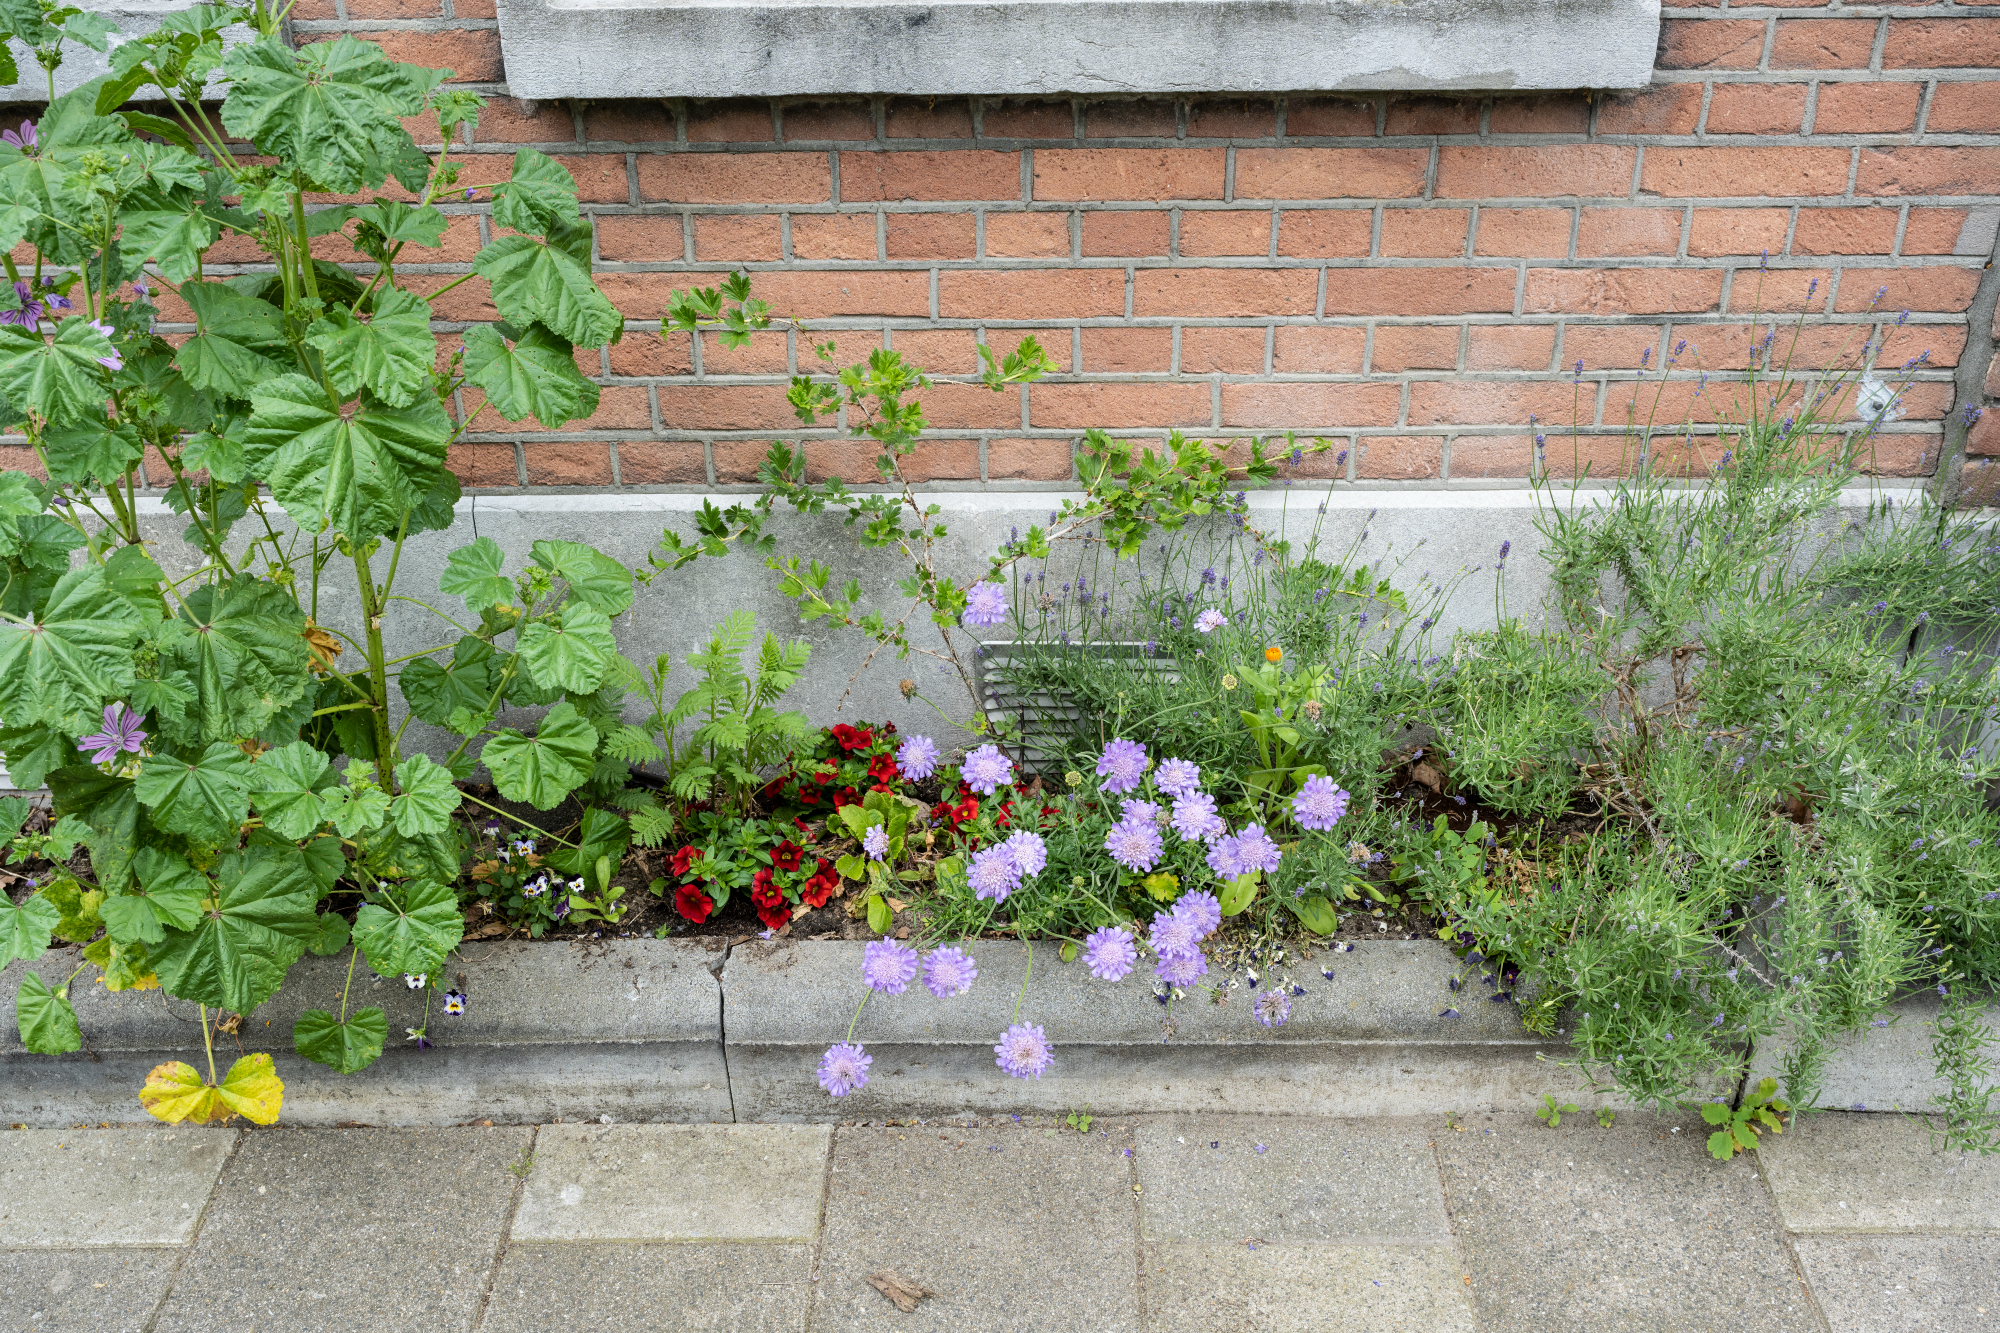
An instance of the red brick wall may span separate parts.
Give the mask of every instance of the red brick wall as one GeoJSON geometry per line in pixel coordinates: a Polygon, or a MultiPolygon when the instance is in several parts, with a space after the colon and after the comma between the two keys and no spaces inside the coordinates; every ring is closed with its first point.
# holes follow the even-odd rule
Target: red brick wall
{"type": "MultiPolygon", "coordinates": [[[[1532,433],[1547,430],[1549,470],[1572,469],[1571,414],[1595,432],[1582,454],[1614,468],[1640,365],[1676,360],[1658,414],[1712,421],[1734,395],[1700,373],[1741,369],[1758,311],[1813,314],[1798,360],[1819,363],[1874,341],[1890,371],[1928,350],[1900,423],[1879,440],[1881,472],[1926,475],[1960,449],[1958,366],[2000,198],[2000,11],[1941,4],[1868,5],[1792,0],[1757,6],[1669,0],[1653,87],[1636,95],[1173,97],[1078,101],[927,99],[578,104],[526,107],[497,94],[470,145],[473,181],[500,179],[507,153],[529,143],[569,164],[595,217],[602,283],[635,324],[621,345],[586,364],[607,386],[596,417],[558,434],[491,421],[456,452],[463,479],[477,486],[696,485],[747,481],[768,437],[788,429],[785,377],[814,363],[803,339],[775,331],[739,353],[654,332],[667,292],[745,267],[773,308],[836,340],[844,360],[886,344],[943,376],[972,371],[977,340],[1002,349],[1033,333],[1062,369],[1052,380],[996,396],[962,384],[941,386],[924,400],[937,437],[915,457],[915,475],[948,483],[1057,482],[1069,477],[1072,436],[1087,425],[1136,436],[1177,428],[1216,439],[1291,430],[1337,441],[1348,477],[1433,481],[1525,477],[1535,465],[1532,433]]],[[[491,0],[300,0],[300,40],[351,30],[498,92],[503,73],[491,0]]],[[[459,321],[492,317],[477,279],[445,296],[439,313],[459,321]]],[[[812,449],[820,470],[867,469],[867,455],[828,437],[812,449]]],[[[2000,454],[2000,411],[1971,431],[1973,450],[2000,454]]],[[[439,275],[462,271],[472,232],[439,275]]]]}

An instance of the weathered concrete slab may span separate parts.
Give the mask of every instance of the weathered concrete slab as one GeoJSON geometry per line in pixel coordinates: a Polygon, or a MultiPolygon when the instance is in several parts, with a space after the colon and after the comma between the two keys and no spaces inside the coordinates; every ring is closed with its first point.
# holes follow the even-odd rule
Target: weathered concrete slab
{"type": "Polygon", "coordinates": [[[21,1130],[0,1134],[0,1247],[176,1246],[190,1240],[238,1135],[235,1130],[164,1126],[156,1128],[21,1130]]]}
{"type": "Polygon", "coordinates": [[[816,1333],[860,1329],[963,1333],[1125,1333],[1140,1327],[1129,1135],[1112,1127],[1085,1137],[1068,1130],[970,1129],[941,1125],[837,1130],[812,1326],[816,1333]],[[902,1314],[864,1280],[866,1274],[886,1267],[937,1292],[913,1313],[902,1314]]]}
{"type": "Polygon", "coordinates": [[[1458,1261],[1448,1248],[1434,1247],[1266,1244],[1254,1239],[1232,1245],[1169,1243],[1147,1245],[1144,1282],[1148,1329],[1166,1333],[1214,1333],[1218,1330],[1255,1330],[1259,1333],[1325,1333],[1329,1330],[1396,1330],[1402,1333],[1474,1333],[1475,1323],[1458,1261]]]}
{"type": "Polygon", "coordinates": [[[1183,1116],[1144,1121],[1136,1128],[1142,1234],[1147,1241],[1242,1242],[1248,1236],[1271,1242],[1450,1242],[1429,1125],[1417,1119],[1336,1121],[1290,1118],[1183,1116]]]}
{"type": "Polygon", "coordinates": [[[539,1131],[534,1161],[511,1234],[518,1241],[812,1241],[817,1236],[831,1130],[821,1125],[554,1125],[539,1131]]]}
{"type": "Polygon", "coordinates": [[[311,1330],[315,1333],[379,1333],[385,1329],[470,1330],[490,1275],[518,1179],[509,1170],[530,1146],[532,1130],[503,1128],[310,1132],[268,1128],[249,1136],[222,1179],[209,1220],[189,1253],[154,1327],[157,1333],[212,1333],[218,1330],[311,1330]]]}
{"type": "Polygon", "coordinates": [[[1756,1156],[1787,1228],[1794,1232],[2000,1232],[2000,1158],[1940,1152],[1922,1121],[1894,1115],[1825,1113],[1797,1117],[1785,1134],[1764,1136],[1756,1156]]]}
{"type": "Polygon", "coordinates": [[[809,1246],[760,1244],[652,1245],[636,1244],[523,1244],[517,1235],[503,1258],[480,1327],[482,1333],[537,1333],[551,1329],[595,1333],[615,1329],[713,1330],[717,1333],[803,1333],[810,1303],[812,1254],[809,1246]]]}
{"type": "MultiPolygon", "coordinates": [[[[1912,1112],[1932,1109],[1946,1085],[1936,1077],[1932,1050],[1932,1025],[1942,1008],[1942,999],[1928,991],[1893,1005],[1886,1015],[1888,1026],[1870,1028],[1836,1039],[1814,1106],[1831,1109],[1912,1112]]],[[[1750,1076],[1752,1083],[1768,1075],[1783,1081],[1783,1061],[1790,1045],[1782,1035],[1760,1042],[1752,1057],[1750,1076]]],[[[1984,1020],[1989,1027],[2000,1028],[2000,999],[1986,1005],[1984,1020]]]]}
{"type": "Polygon", "coordinates": [[[1808,1237],[1795,1242],[1799,1257],[1833,1333],[1988,1333],[2000,1324],[2000,1237],[1882,1237],[1856,1238],[1808,1237]]]}
{"type": "Polygon", "coordinates": [[[0,1253],[0,1327],[37,1333],[143,1333],[171,1279],[180,1253],[177,1249],[131,1248],[127,1249],[15,1251],[0,1253]]]}
{"type": "Polygon", "coordinates": [[[1705,1153],[1706,1128],[1697,1116],[1663,1118],[1628,1112],[1609,1130],[1584,1117],[1568,1118],[1553,1131],[1527,1116],[1492,1115],[1467,1118],[1462,1132],[1442,1128],[1437,1135],[1446,1201],[1458,1237],[1481,1333],[1711,1333],[1718,1328],[1809,1326],[1808,1300],[1779,1241],[1780,1223],[1752,1161],[1717,1162],[1705,1153]]]}

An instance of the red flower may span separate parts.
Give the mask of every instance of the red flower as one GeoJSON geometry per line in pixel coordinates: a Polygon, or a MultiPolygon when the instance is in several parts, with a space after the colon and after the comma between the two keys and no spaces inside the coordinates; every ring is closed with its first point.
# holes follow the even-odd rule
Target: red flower
{"type": "Polygon", "coordinates": [[[873,735],[869,730],[856,728],[846,724],[837,724],[830,729],[835,741],[844,749],[851,752],[868,748],[873,742],[873,735]]]}
{"type": "Polygon", "coordinates": [[[976,817],[979,811],[979,803],[976,798],[968,795],[956,806],[950,809],[949,816],[954,826],[962,824],[976,817]]]}
{"type": "Polygon", "coordinates": [[[773,868],[789,871],[798,868],[804,849],[788,839],[779,844],[771,853],[773,868]]]}
{"type": "Polygon", "coordinates": [[[713,901],[699,885],[682,885],[676,889],[675,908],[686,919],[695,923],[705,922],[714,910],[713,901]]]}
{"type": "Polygon", "coordinates": [[[816,767],[812,774],[814,781],[821,785],[826,785],[836,780],[838,773],[837,767],[831,763],[827,763],[821,766],[816,767]]]}
{"type": "Polygon", "coordinates": [[[879,782],[872,785],[869,790],[873,792],[893,792],[894,788],[892,784],[887,782],[879,782]]]}
{"type": "Polygon", "coordinates": [[[797,799],[802,804],[809,805],[817,805],[821,797],[816,787],[809,787],[801,784],[797,792],[797,799]]]}
{"type": "Polygon", "coordinates": [[[863,798],[854,786],[847,786],[834,795],[834,805],[836,810],[849,805],[859,804],[863,798]]]}
{"type": "Polygon", "coordinates": [[[801,889],[801,900],[807,907],[816,908],[823,907],[838,886],[838,875],[834,872],[831,861],[819,857],[815,874],[805,882],[801,889]]]}
{"type": "Polygon", "coordinates": [[[775,932],[782,929],[790,922],[792,915],[792,908],[781,898],[776,906],[759,905],[756,909],[759,918],[767,928],[775,932]]]}
{"type": "Polygon", "coordinates": [[[752,903],[761,908],[774,908],[782,905],[786,901],[783,891],[774,884],[772,871],[768,868],[761,868],[753,874],[751,892],[752,903]]]}
{"type": "MultiPolygon", "coordinates": [[[[683,877],[689,873],[691,863],[702,854],[701,848],[689,845],[681,848],[674,855],[672,862],[672,873],[676,878],[683,877]]],[[[698,921],[705,918],[692,918],[698,921]]]]}
{"type": "Polygon", "coordinates": [[[888,735],[892,735],[896,734],[896,725],[892,722],[884,722],[881,726],[882,732],[888,735]]]}
{"type": "Polygon", "coordinates": [[[804,836],[811,837],[811,829],[802,818],[794,816],[792,821],[799,832],[804,836]]]}
{"type": "Polygon", "coordinates": [[[1009,801],[1003,804],[995,816],[995,825],[999,828],[1006,828],[1011,824],[1013,801],[1009,801]]]}
{"type": "Polygon", "coordinates": [[[784,779],[780,777],[771,780],[759,790],[759,799],[767,804],[778,797],[781,793],[784,779]]]}
{"type": "Polygon", "coordinates": [[[868,765],[867,775],[881,783],[886,783],[898,777],[898,768],[893,755],[889,753],[883,753],[874,757],[868,765]]]}

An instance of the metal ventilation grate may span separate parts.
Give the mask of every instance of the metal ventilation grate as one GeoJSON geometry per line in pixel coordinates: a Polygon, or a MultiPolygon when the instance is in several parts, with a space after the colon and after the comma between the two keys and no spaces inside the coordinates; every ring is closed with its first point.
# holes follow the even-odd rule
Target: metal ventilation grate
{"type": "MultiPolygon", "coordinates": [[[[975,657],[975,678],[988,725],[1006,725],[1020,734],[1019,756],[1027,772],[1045,772],[1060,756],[1065,745],[1080,732],[1091,729],[1087,707],[1042,685],[1017,683],[1015,673],[1029,653],[1048,646],[1020,641],[986,641],[975,657]]],[[[1156,650],[1149,653],[1145,643],[1116,641],[1072,646],[1072,651],[1128,660],[1136,669],[1158,674],[1167,684],[1178,683],[1180,676],[1177,660],[1156,650]]]]}

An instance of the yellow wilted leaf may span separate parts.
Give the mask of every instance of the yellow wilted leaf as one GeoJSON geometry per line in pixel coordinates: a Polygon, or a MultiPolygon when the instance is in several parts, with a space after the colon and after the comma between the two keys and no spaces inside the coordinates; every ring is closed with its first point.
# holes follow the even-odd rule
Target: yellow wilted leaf
{"type": "Polygon", "coordinates": [[[241,1058],[232,1065],[217,1093],[229,1109],[260,1125],[271,1125],[279,1118],[283,1100],[283,1083],[276,1074],[272,1057],[266,1053],[255,1053],[241,1058]]]}
{"type": "Polygon", "coordinates": [[[232,1065],[219,1088],[205,1083],[194,1068],[182,1062],[167,1062],[152,1068],[140,1093],[140,1102],[150,1114],[166,1123],[209,1123],[240,1114],[260,1125],[273,1124],[280,1115],[284,1090],[270,1055],[259,1053],[243,1057],[232,1065]]]}
{"type": "Polygon", "coordinates": [[[309,619],[303,633],[311,653],[310,668],[317,674],[323,675],[344,649],[338,637],[309,619]]]}
{"type": "Polygon", "coordinates": [[[177,1124],[187,1120],[200,1124],[211,1120],[217,1108],[217,1091],[203,1082],[194,1068],[182,1062],[170,1061],[156,1066],[150,1071],[138,1097],[149,1114],[168,1124],[177,1124]]]}

